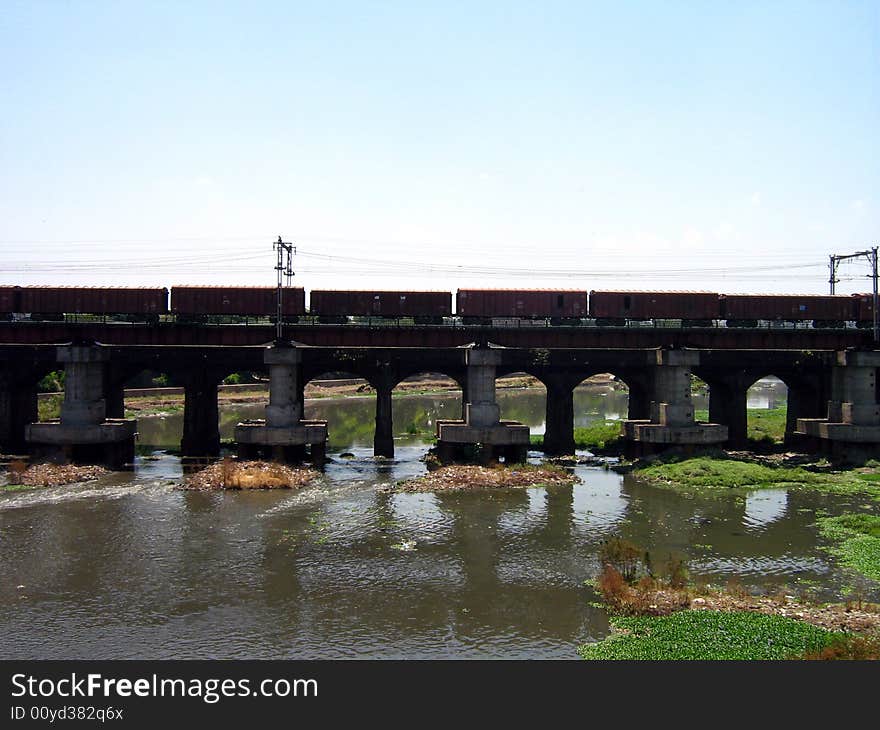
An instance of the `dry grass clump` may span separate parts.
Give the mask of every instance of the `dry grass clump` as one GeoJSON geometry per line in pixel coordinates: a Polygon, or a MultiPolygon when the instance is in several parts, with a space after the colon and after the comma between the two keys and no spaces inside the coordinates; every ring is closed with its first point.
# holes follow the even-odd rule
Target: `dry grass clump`
{"type": "Polygon", "coordinates": [[[34,487],[57,486],[86,481],[95,479],[106,474],[107,470],[100,466],[44,463],[27,466],[23,460],[11,461],[8,467],[8,480],[10,485],[16,485],[34,487]]]}
{"type": "Polygon", "coordinates": [[[573,484],[578,478],[561,468],[547,465],[543,466],[523,465],[506,466],[500,464],[488,467],[469,465],[452,465],[439,468],[421,477],[404,481],[397,484],[395,489],[399,491],[412,492],[459,491],[499,488],[521,488],[562,484],[573,484]]]}
{"type": "Polygon", "coordinates": [[[184,489],[204,490],[281,489],[294,489],[303,487],[319,475],[316,470],[305,467],[293,467],[277,463],[261,461],[250,461],[240,462],[228,457],[208,467],[189,476],[183,484],[184,489]]]}

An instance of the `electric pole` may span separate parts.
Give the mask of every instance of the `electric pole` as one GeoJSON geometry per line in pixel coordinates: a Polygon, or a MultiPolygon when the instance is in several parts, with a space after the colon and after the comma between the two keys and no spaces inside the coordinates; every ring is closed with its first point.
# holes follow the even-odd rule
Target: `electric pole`
{"type": "Polygon", "coordinates": [[[873,327],[873,338],[875,343],[880,342],[880,322],[878,308],[878,247],[876,246],[868,250],[861,251],[846,255],[830,255],[829,260],[830,276],[829,280],[830,288],[830,294],[835,294],[835,285],[837,281],[837,266],[842,261],[863,257],[867,259],[871,266],[872,273],[869,275],[872,279],[873,284],[872,293],[873,327]]]}
{"type": "Polygon", "coordinates": [[[283,291],[284,285],[283,278],[287,276],[287,286],[290,286],[294,273],[292,269],[292,259],[297,249],[292,243],[284,242],[280,235],[273,245],[273,250],[277,250],[277,262],[275,268],[277,275],[276,306],[276,342],[281,342],[283,331],[283,291]]]}

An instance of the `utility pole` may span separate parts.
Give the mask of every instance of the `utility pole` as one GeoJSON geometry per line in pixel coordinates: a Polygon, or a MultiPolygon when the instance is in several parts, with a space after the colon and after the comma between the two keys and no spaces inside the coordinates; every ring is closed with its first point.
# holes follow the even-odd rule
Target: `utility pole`
{"type": "Polygon", "coordinates": [[[871,266],[872,273],[869,275],[872,279],[873,284],[872,293],[873,327],[873,338],[875,343],[880,342],[880,312],[878,312],[878,247],[876,246],[868,250],[861,251],[846,255],[830,255],[829,259],[830,277],[830,293],[835,295],[835,285],[837,281],[837,267],[841,261],[863,257],[867,259],[871,266]]]}
{"type": "Polygon", "coordinates": [[[293,244],[286,242],[279,236],[276,242],[273,243],[273,250],[277,250],[277,262],[275,268],[277,275],[276,306],[276,342],[282,341],[283,305],[283,289],[284,288],[283,277],[287,276],[287,286],[290,286],[294,273],[292,269],[292,259],[297,249],[293,244]],[[284,261],[286,253],[286,263],[284,261]]]}

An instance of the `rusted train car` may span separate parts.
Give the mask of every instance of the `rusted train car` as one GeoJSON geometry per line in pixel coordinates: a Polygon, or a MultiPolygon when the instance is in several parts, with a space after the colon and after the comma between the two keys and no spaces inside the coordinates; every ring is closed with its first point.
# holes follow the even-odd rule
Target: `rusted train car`
{"type": "Polygon", "coordinates": [[[593,290],[589,292],[590,316],[597,320],[597,324],[622,324],[629,320],[680,319],[685,325],[702,326],[709,325],[720,318],[719,294],[712,292],[688,291],[601,291],[593,290]]]}
{"type": "Polygon", "coordinates": [[[458,289],[456,295],[456,314],[467,322],[485,321],[492,318],[547,318],[558,321],[574,320],[588,316],[588,296],[586,290],[564,290],[542,289],[521,290],[511,289],[458,289]]]}
{"type": "Polygon", "coordinates": [[[323,321],[345,321],[346,317],[412,318],[419,322],[441,322],[443,317],[452,315],[452,298],[450,292],[440,291],[312,290],[310,294],[309,312],[323,321]]]}
{"type": "MultiPolygon", "coordinates": [[[[277,292],[276,287],[186,286],[173,286],[171,290],[171,312],[179,317],[196,318],[205,315],[251,316],[256,317],[271,317],[277,314],[276,300],[277,292]]],[[[299,316],[305,313],[305,290],[300,287],[284,287],[282,298],[282,312],[285,317],[299,316]]]]}

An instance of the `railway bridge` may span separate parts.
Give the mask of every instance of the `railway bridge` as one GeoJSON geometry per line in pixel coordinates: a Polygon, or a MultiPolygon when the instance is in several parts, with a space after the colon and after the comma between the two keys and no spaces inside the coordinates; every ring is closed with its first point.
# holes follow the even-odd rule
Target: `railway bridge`
{"type": "Polygon", "coordinates": [[[497,376],[522,372],[536,377],[547,390],[545,451],[557,454],[573,452],[573,390],[584,380],[598,373],[612,373],[629,387],[629,411],[623,433],[635,454],[686,444],[744,445],[746,438],[746,393],[754,381],[775,374],[789,387],[786,439],[829,451],[875,450],[880,442],[880,410],[877,403],[876,374],[880,356],[867,329],[652,327],[448,326],[286,325],[282,341],[296,346],[274,345],[275,327],[264,325],[129,324],[114,322],[0,322],[0,450],[20,454],[48,445],[85,458],[120,463],[131,457],[134,429],[124,420],[124,383],[145,369],[168,373],[185,388],[184,431],[180,448],[186,456],[216,455],[220,448],[216,387],[228,373],[242,371],[267,372],[272,383],[266,421],[240,438],[250,445],[321,448],[321,425],[302,420],[303,387],[311,380],[332,371],[366,379],[376,392],[375,454],[393,456],[392,390],[403,380],[420,373],[442,373],[462,387],[462,419],[438,424],[440,449],[471,443],[489,444],[507,459],[522,459],[528,440],[528,428],[501,419],[493,388],[497,376]],[[68,374],[60,424],[37,424],[37,383],[45,374],[63,367],[68,374]],[[696,422],[690,398],[691,373],[709,384],[709,422],[696,422]],[[302,429],[303,438],[272,439],[302,429]]]}

